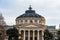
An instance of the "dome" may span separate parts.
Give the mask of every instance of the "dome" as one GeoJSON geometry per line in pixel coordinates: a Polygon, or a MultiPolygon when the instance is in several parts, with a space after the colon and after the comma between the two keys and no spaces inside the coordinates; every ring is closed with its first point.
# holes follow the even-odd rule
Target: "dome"
{"type": "Polygon", "coordinates": [[[35,12],[35,10],[32,10],[31,6],[30,5],[29,10],[26,10],[25,13],[17,17],[17,18],[21,18],[30,17],[34,17],[39,18],[44,17],[40,15],[35,12]]]}

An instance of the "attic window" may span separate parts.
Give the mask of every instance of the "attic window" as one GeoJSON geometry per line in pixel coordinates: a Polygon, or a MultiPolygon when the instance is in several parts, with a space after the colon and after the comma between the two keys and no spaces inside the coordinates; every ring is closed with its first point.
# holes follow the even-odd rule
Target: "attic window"
{"type": "Polygon", "coordinates": [[[31,21],[30,19],[30,23],[33,23],[32,19],[31,21]]]}
{"type": "Polygon", "coordinates": [[[20,21],[23,22],[23,20],[20,21]]]}
{"type": "Polygon", "coordinates": [[[34,21],[37,22],[37,20],[34,21]]]}
{"type": "Polygon", "coordinates": [[[24,21],[27,22],[27,20],[24,21]]]}

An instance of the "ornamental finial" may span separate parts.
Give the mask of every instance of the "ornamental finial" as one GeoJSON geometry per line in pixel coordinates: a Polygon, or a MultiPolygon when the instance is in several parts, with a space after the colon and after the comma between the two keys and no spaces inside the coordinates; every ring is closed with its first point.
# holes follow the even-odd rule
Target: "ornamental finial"
{"type": "Polygon", "coordinates": [[[29,10],[33,9],[32,8],[30,4],[29,10]]]}

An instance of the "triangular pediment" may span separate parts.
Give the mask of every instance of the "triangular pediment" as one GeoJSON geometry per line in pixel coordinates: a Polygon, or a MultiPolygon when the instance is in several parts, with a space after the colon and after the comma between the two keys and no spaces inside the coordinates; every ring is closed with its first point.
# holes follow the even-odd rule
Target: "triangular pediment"
{"type": "Polygon", "coordinates": [[[27,26],[25,27],[37,27],[39,26],[31,25],[29,25],[27,26]]]}

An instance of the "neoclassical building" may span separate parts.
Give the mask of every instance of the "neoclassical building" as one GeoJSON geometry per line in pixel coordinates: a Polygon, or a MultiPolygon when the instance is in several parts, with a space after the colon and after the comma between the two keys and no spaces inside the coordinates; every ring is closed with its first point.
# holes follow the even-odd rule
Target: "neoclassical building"
{"type": "Polygon", "coordinates": [[[43,38],[44,34],[44,30],[46,29],[45,22],[45,18],[42,16],[36,13],[34,9],[33,11],[31,5],[28,10],[26,10],[24,14],[21,15],[16,18],[16,22],[17,30],[18,28],[20,35],[21,33],[21,39],[24,40],[44,40],[44,36],[43,38]]]}
{"type": "Polygon", "coordinates": [[[4,16],[3,18],[2,14],[0,14],[0,40],[8,40],[8,36],[6,34],[6,30],[8,30],[8,29],[16,27],[19,31],[20,37],[19,38],[23,40],[44,40],[44,30],[47,29],[53,34],[54,38],[54,40],[58,39],[57,38],[57,29],[56,31],[55,26],[49,26],[45,25],[46,20],[45,19],[44,17],[36,13],[34,9],[33,11],[31,5],[28,10],[26,10],[24,14],[21,15],[16,18],[16,25],[10,25],[12,26],[6,25],[6,24],[4,20],[4,16]]]}

